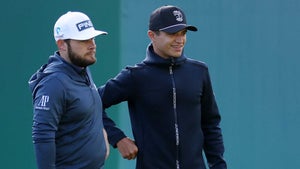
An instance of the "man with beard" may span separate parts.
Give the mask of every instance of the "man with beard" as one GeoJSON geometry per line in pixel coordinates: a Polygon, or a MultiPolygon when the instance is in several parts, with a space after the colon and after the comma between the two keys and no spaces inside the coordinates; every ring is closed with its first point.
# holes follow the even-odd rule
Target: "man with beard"
{"type": "Polygon", "coordinates": [[[95,30],[91,21],[88,16],[80,12],[67,12],[58,19],[54,26],[54,36],[58,49],[53,55],[49,57],[48,63],[42,66],[37,72],[33,74],[29,81],[29,85],[32,92],[33,102],[33,115],[32,136],[38,169],[102,169],[109,151],[106,133],[103,126],[102,115],[102,107],[101,100],[94,83],[88,66],[93,64],[97,61],[95,56],[96,50],[95,37],[102,34],[108,34],[103,31],[95,30]]]}

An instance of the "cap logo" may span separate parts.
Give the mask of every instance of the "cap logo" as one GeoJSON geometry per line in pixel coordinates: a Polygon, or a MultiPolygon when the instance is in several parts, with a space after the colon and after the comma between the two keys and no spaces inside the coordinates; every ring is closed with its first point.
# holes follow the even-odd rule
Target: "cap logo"
{"type": "Polygon", "coordinates": [[[57,35],[60,35],[61,31],[61,28],[59,27],[58,26],[55,30],[57,35]]]}
{"type": "Polygon", "coordinates": [[[184,21],[183,20],[183,16],[181,12],[177,10],[176,10],[174,11],[173,12],[174,17],[175,16],[177,21],[180,22],[184,21]]]}
{"type": "Polygon", "coordinates": [[[82,31],[89,28],[93,27],[93,25],[91,21],[89,20],[85,20],[87,21],[83,21],[81,22],[76,24],[78,30],[81,31],[82,31]]]}

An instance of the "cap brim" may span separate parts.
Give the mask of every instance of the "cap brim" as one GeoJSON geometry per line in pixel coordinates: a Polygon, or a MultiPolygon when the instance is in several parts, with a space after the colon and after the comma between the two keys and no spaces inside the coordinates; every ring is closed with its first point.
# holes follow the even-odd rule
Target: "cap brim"
{"type": "Polygon", "coordinates": [[[95,37],[99,35],[107,35],[108,33],[104,31],[96,30],[91,30],[90,32],[82,34],[79,36],[71,38],[74,40],[87,40],[95,37]]]}
{"type": "Polygon", "coordinates": [[[176,26],[164,28],[160,29],[160,31],[163,31],[169,33],[175,33],[184,29],[186,29],[191,31],[195,31],[199,30],[194,26],[190,25],[176,25],[176,26]]]}
{"type": "Polygon", "coordinates": [[[104,31],[96,30],[94,30],[98,33],[97,34],[96,36],[101,35],[107,35],[108,33],[104,31]]]}

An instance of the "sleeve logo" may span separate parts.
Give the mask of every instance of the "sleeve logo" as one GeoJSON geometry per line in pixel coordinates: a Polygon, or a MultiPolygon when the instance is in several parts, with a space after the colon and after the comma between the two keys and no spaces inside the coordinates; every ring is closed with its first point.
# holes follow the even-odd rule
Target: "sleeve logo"
{"type": "Polygon", "coordinates": [[[49,110],[50,109],[47,105],[47,104],[49,101],[49,96],[45,95],[44,94],[38,102],[36,106],[35,105],[35,109],[45,110],[49,110]]]}

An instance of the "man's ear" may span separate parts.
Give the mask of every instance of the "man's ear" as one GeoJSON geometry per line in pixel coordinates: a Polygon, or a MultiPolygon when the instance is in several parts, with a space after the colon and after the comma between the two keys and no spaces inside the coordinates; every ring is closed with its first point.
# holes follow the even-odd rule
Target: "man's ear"
{"type": "Polygon", "coordinates": [[[57,40],[56,44],[57,44],[58,49],[61,51],[66,51],[67,49],[67,45],[65,41],[63,40],[57,40]]]}
{"type": "Polygon", "coordinates": [[[155,32],[154,32],[150,30],[149,29],[147,33],[148,35],[148,36],[152,42],[154,40],[155,32]]]}

